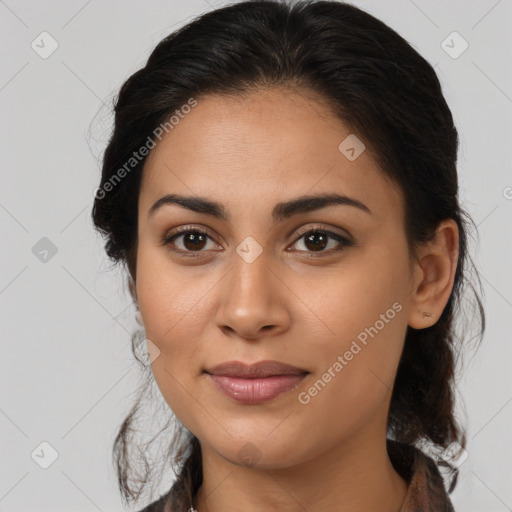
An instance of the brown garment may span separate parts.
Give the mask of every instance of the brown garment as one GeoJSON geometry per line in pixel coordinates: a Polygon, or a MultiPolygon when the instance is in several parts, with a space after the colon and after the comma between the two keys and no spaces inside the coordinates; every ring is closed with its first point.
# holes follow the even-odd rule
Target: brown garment
{"type": "MultiPolygon", "coordinates": [[[[455,512],[452,504],[446,491],[442,477],[434,460],[415,447],[387,439],[387,445],[388,453],[391,461],[396,470],[409,485],[405,500],[399,512],[455,512]]],[[[188,512],[190,507],[177,510],[171,508],[171,496],[174,486],[170,491],[139,512],[188,512]]]]}

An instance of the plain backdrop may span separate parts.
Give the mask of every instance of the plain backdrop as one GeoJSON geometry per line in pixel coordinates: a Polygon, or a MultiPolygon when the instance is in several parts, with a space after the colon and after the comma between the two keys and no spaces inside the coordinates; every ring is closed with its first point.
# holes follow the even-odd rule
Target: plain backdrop
{"type": "MultiPolygon", "coordinates": [[[[90,218],[94,191],[100,182],[99,158],[108,138],[111,120],[108,110],[112,97],[126,78],[142,66],[153,48],[166,35],[201,13],[224,4],[210,0],[97,1],[75,0],[62,1],[0,0],[0,54],[1,162],[0,217],[2,236],[0,287],[1,334],[0,369],[0,511],[123,511],[110,456],[114,435],[127,412],[139,378],[129,348],[135,313],[118,270],[112,269],[103,251],[103,241],[93,230],[90,218]]],[[[511,261],[512,179],[512,70],[512,0],[367,0],[353,2],[393,27],[435,67],[460,133],[459,169],[462,201],[478,225],[478,242],[470,245],[484,288],[488,326],[480,350],[468,362],[459,384],[461,401],[457,409],[468,424],[468,457],[460,467],[460,482],[452,498],[457,512],[501,512],[512,510],[511,429],[512,419],[511,338],[512,294],[511,261]]],[[[166,478],[160,492],[167,491],[172,482],[166,478]]]]}

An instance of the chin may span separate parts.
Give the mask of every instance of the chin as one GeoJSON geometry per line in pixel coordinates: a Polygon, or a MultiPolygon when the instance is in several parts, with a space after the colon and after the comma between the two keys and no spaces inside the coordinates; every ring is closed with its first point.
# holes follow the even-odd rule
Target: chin
{"type": "Polygon", "coordinates": [[[212,444],[216,451],[226,460],[235,465],[247,468],[251,468],[265,470],[280,469],[292,466],[301,462],[302,458],[301,454],[297,452],[297,447],[299,443],[288,437],[288,443],[279,438],[270,440],[267,433],[257,437],[252,435],[242,438],[238,437],[228,438],[226,445],[220,446],[212,444]]]}

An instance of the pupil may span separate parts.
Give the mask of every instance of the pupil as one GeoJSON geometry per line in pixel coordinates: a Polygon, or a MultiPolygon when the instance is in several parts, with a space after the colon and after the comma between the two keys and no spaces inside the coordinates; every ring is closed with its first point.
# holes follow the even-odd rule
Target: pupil
{"type": "Polygon", "coordinates": [[[321,249],[325,248],[326,244],[326,238],[327,238],[324,234],[320,233],[310,234],[306,239],[306,246],[308,242],[313,242],[313,248],[319,249],[318,248],[320,247],[321,249]],[[318,241],[319,240],[319,238],[321,240],[319,245],[318,241]]]}
{"type": "Polygon", "coordinates": [[[188,248],[186,249],[191,249],[203,248],[199,245],[204,242],[205,238],[204,235],[197,233],[189,233],[185,238],[184,245],[188,248]],[[192,243],[192,247],[189,247],[188,243],[192,243]]]}

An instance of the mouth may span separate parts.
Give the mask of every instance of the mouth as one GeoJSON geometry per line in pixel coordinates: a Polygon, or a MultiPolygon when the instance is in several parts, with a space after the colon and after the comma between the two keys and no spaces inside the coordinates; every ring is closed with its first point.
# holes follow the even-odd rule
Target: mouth
{"type": "Polygon", "coordinates": [[[240,403],[251,405],[267,402],[288,391],[296,389],[300,383],[310,372],[300,368],[275,361],[262,361],[254,364],[248,365],[238,361],[231,361],[214,367],[205,371],[217,389],[230,398],[240,403]]]}

